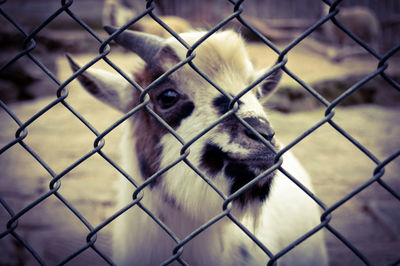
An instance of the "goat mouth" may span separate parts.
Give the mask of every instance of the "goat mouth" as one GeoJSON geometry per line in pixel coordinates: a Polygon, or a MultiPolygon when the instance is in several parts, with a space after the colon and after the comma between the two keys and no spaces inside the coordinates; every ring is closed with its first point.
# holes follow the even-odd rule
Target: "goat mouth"
{"type": "Polygon", "coordinates": [[[245,156],[239,154],[231,153],[226,153],[226,161],[229,163],[235,163],[242,164],[248,167],[254,171],[256,175],[257,175],[265,171],[274,165],[275,161],[275,153],[266,148],[264,149],[258,150],[249,154],[245,156]]]}
{"type": "Polygon", "coordinates": [[[268,154],[266,155],[260,156],[247,158],[235,159],[233,160],[238,162],[244,164],[260,171],[264,171],[271,167],[274,163],[275,157],[273,154],[268,154]]]}
{"type": "MultiPolygon", "coordinates": [[[[273,152],[264,150],[262,151],[257,151],[249,155],[245,156],[239,154],[226,152],[222,150],[222,148],[213,143],[208,143],[203,152],[201,160],[200,167],[208,172],[212,176],[216,176],[221,173],[229,180],[230,184],[228,193],[231,195],[237,191],[274,165],[275,155],[273,152]]],[[[261,202],[267,199],[275,172],[272,172],[250,187],[239,196],[233,203],[237,202],[242,208],[250,202],[261,202]]]]}
{"type": "MultiPolygon", "coordinates": [[[[224,171],[225,176],[231,181],[230,194],[233,194],[253,180],[263,174],[274,165],[275,159],[275,152],[263,149],[265,150],[255,152],[247,156],[240,158],[232,158],[229,154],[227,157],[226,164],[224,171]]],[[[237,197],[233,204],[235,204],[242,208],[252,203],[263,202],[268,198],[276,171],[273,171],[262,178],[256,183],[249,187],[237,197]]]]}
{"type": "MultiPolygon", "coordinates": [[[[230,195],[236,192],[240,189],[245,186],[255,178],[261,174],[269,168],[269,164],[265,165],[265,161],[260,165],[264,166],[261,168],[257,160],[257,167],[252,159],[250,164],[246,159],[246,164],[239,161],[234,161],[228,162],[224,170],[225,175],[231,182],[230,195]]],[[[255,184],[249,187],[236,198],[234,202],[242,208],[248,204],[254,202],[261,202],[265,201],[268,197],[275,174],[274,171],[263,178],[255,184]]]]}
{"type": "MultiPolygon", "coordinates": [[[[273,160],[253,159],[243,159],[239,160],[233,159],[235,160],[228,160],[224,169],[224,172],[226,176],[235,182],[240,182],[243,186],[245,185],[266,171],[274,165],[273,160]]],[[[274,172],[270,173],[264,178],[259,181],[259,185],[265,182],[265,179],[270,178],[274,176],[274,172]]],[[[237,189],[235,191],[231,191],[233,194],[237,189]]]]}

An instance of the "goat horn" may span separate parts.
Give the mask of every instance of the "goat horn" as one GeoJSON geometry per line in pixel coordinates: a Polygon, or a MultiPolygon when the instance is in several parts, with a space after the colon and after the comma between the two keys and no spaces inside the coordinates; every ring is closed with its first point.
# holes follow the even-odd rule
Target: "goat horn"
{"type": "MultiPolygon", "coordinates": [[[[157,36],[145,33],[128,30],[126,30],[115,36],[117,37],[113,38],[117,43],[126,48],[132,51],[142,58],[146,63],[150,63],[150,62],[155,55],[161,48],[165,40],[157,36]]],[[[110,35],[119,29],[111,26],[105,26],[104,28],[110,35]]]]}

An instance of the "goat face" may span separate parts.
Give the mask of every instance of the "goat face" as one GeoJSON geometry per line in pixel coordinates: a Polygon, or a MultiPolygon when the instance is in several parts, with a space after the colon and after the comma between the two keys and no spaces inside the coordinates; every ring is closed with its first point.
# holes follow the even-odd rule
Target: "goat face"
{"type": "MultiPolygon", "coordinates": [[[[206,128],[212,125],[225,114],[224,118],[188,147],[188,162],[210,179],[226,196],[232,194],[273,165],[276,146],[271,128],[262,107],[257,98],[268,95],[276,86],[280,77],[280,71],[276,71],[239,99],[233,107],[234,113],[230,107],[232,98],[260,77],[254,70],[246,52],[245,45],[241,37],[232,31],[225,31],[213,34],[195,49],[195,57],[192,61],[193,65],[226,93],[221,93],[190,66],[186,64],[163,79],[158,79],[161,75],[186,58],[187,49],[174,38],[164,40],[151,35],[129,31],[124,31],[115,37],[116,42],[138,54],[146,62],[142,70],[134,74],[135,81],[144,88],[152,86],[148,93],[150,101],[147,106],[170,126],[186,142],[191,140],[206,128]],[[239,119],[245,121],[252,130],[242,124],[239,119]]],[[[134,150],[141,176],[146,179],[176,160],[180,155],[182,146],[151,113],[144,109],[134,114],[130,119],[136,146],[124,148],[134,150]]],[[[210,213],[211,209],[218,210],[222,200],[215,191],[184,162],[180,162],[151,183],[150,187],[163,193],[164,198],[189,212],[194,216],[210,213]]],[[[83,86],[95,96],[123,112],[127,112],[139,104],[140,92],[118,75],[90,68],[78,77],[83,86]]],[[[240,208],[266,200],[274,174],[269,174],[237,198],[233,203],[240,208]]],[[[189,45],[193,45],[206,32],[193,32],[180,35],[189,45]]],[[[71,61],[72,69],[78,70],[78,66],[71,61]]],[[[107,32],[111,33],[116,30],[106,26],[107,32]]]]}

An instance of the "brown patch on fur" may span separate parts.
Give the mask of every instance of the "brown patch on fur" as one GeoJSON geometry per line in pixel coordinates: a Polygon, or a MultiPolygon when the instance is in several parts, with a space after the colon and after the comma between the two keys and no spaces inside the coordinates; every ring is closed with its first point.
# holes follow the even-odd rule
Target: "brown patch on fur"
{"type": "MultiPolygon", "coordinates": [[[[140,169],[143,179],[147,179],[161,169],[160,168],[161,159],[163,148],[160,142],[161,138],[169,132],[145,109],[141,109],[131,118],[134,125],[134,129],[133,133],[136,139],[136,155],[140,165],[140,169]]],[[[150,64],[145,66],[141,73],[134,74],[137,82],[142,88],[145,88],[155,80],[161,76],[166,71],[163,67],[165,64],[178,63],[179,59],[171,48],[167,46],[159,51],[150,64]]],[[[156,98],[155,93],[163,87],[163,84],[170,82],[167,76],[167,78],[148,92],[151,100],[148,106],[154,110],[156,98]]],[[[139,105],[140,92],[135,90],[136,96],[134,106],[139,105]]],[[[149,185],[152,187],[158,184],[159,178],[149,185]]]]}
{"type": "MultiPolygon", "coordinates": [[[[146,111],[142,110],[136,115],[143,117],[139,118],[134,116],[132,119],[138,119],[142,122],[138,125],[136,127],[137,130],[134,133],[137,140],[136,145],[136,155],[138,158],[139,163],[140,171],[142,175],[143,179],[147,179],[156,173],[160,168],[161,158],[163,149],[160,143],[160,139],[167,131],[161,126],[159,124],[154,118],[150,118],[155,121],[148,121],[143,123],[141,119],[149,117],[146,111]]],[[[158,183],[158,178],[155,182],[150,185],[152,187],[158,183]]]]}
{"type": "MultiPolygon", "coordinates": [[[[143,179],[145,180],[157,172],[160,168],[162,149],[163,149],[160,143],[162,136],[167,133],[167,130],[150,114],[145,109],[141,109],[134,115],[130,118],[133,124],[133,133],[136,140],[136,144],[135,151],[140,165],[140,169],[143,179]]],[[[141,103],[139,102],[140,92],[136,91],[137,95],[133,98],[136,99],[135,106],[141,103]]],[[[145,80],[141,79],[137,79],[138,82],[143,88],[145,80]]],[[[150,185],[152,187],[157,184],[158,178],[156,181],[150,185]]],[[[140,78],[148,78],[143,76],[140,78]]]]}

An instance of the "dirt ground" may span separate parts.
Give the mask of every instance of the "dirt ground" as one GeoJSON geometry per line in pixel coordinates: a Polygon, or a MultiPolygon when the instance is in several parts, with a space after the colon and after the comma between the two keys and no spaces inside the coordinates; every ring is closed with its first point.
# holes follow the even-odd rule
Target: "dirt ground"
{"type": "MultiPolygon", "coordinates": [[[[367,257],[373,265],[385,265],[399,258],[400,242],[400,202],[378,184],[374,183],[345,203],[333,212],[330,224],[367,257]]],[[[291,148],[312,176],[317,196],[329,207],[372,178],[376,164],[329,124],[325,124],[291,148]]],[[[53,265],[72,252],[85,245],[88,230],[59,199],[52,195],[20,218],[16,232],[34,248],[48,264],[53,265]]],[[[96,136],[61,104],[57,104],[28,127],[28,135],[23,141],[41,157],[54,172],[58,174],[92,150],[96,136]]],[[[80,212],[93,227],[97,226],[114,212],[116,190],[111,186],[117,177],[117,171],[100,156],[95,154],[64,176],[58,192],[80,212]]],[[[400,107],[390,108],[374,105],[362,105],[336,109],[333,121],[382,161],[400,148],[400,107]]],[[[41,165],[20,145],[15,145],[0,156],[0,195],[16,213],[43,194],[47,192],[51,178],[41,165]]],[[[367,72],[377,66],[375,61],[347,61],[335,66],[319,57],[293,52],[289,67],[304,80],[311,82],[314,77],[313,73],[323,73],[318,78],[338,77],[351,70],[367,72]],[[300,64],[307,59],[310,64],[300,64]]],[[[92,98],[74,81],[69,86],[69,95],[66,102],[101,133],[122,115],[92,98]]],[[[324,108],[309,111],[286,114],[270,111],[270,117],[278,138],[286,145],[324,118],[324,108]]],[[[0,265],[35,265],[31,257],[9,235],[0,240],[0,265]]],[[[331,265],[364,265],[338,238],[326,230],[326,238],[331,265]]],[[[39,100],[10,105],[11,109],[21,121],[25,121],[55,99],[48,97],[39,100]]],[[[0,111],[0,148],[12,140],[18,127],[4,111],[0,111]]],[[[400,157],[387,166],[383,180],[400,194],[400,157]]],[[[102,151],[113,160],[119,162],[118,145],[121,131],[119,127],[105,137],[106,143],[102,151]]],[[[93,250],[89,249],[71,261],[72,265],[104,265],[103,261],[93,250]]],[[[98,232],[96,246],[106,254],[110,256],[110,225],[98,232]]],[[[59,58],[59,80],[64,81],[71,75],[64,58],[59,58]]],[[[124,68],[135,58],[127,55],[115,54],[112,59],[124,68]]],[[[262,58],[255,59],[257,65],[268,65],[275,60],[267,50],[262,58]]],[[[4,208],[0,208],[0,233],[4,229],[9,217],[4,208]]],[[[78,63],[86,63],[94,55],[77,56],[78,63]]],[[[256,45],[251,48],[258,51],[250,54],[254,57],[262,47],[256,45]]],[[[292,82],[288,77],[284,77],[283,84],[292,82]]]]}

